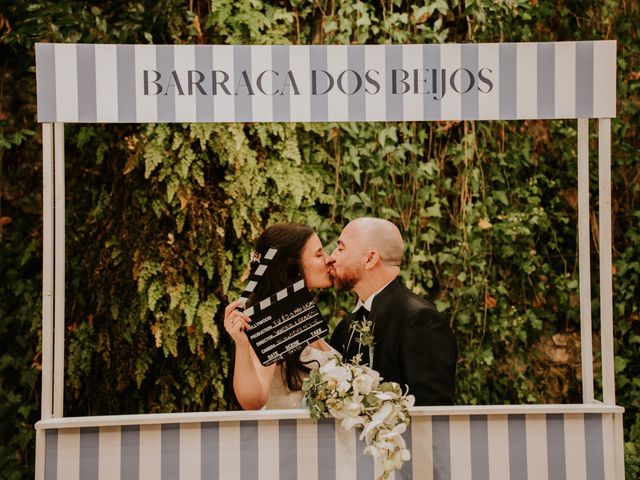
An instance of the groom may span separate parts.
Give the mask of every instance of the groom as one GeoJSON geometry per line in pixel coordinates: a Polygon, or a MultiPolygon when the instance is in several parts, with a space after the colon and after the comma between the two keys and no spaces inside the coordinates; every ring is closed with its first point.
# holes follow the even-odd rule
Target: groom
{"type": "Polygon", "coordinates": [[[360,352],[365,363],[373,356],[372,367],[380,373],[384,380],[397,382],[403,387],[408,384],[410,394],[415,395],[416,405],[447,405],[453,403],[456,357],[456,341],[447,322],[442,318],[432,303],[416,295],[406,288],[399,277],[403,248],[403,240],[397,227],[389,221],[377,218],[364,217],[352,221],[342,230],[336,249],[329,258],[331,272],[334,278],[334,286],[339,290],[352,290],[358,295],[358,302],[351,315],[339,323],[333,333],[330,343],[347,361],[360,352]],[[362,318],[371,321],[373,330],[373,348],[366,347],[367,336],[360,333],[362,318]]]}

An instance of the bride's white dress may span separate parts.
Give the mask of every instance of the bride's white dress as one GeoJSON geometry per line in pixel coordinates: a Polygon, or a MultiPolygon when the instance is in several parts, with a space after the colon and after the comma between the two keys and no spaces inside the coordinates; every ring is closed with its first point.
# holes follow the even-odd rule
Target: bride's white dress
{"type": "MultiPolygon", "coordinates": [[[[268,401],[263,408],[266,409],[291,409],[302,408],[303,394],[302,390],[290,391],[283,379],[282,365],[277,365],[269,393],[268,401]]],[[[300,356],[301,361],[311,369],[319,368],[327,363],[331,359],[340,354],[326,343],[324,344],[330,349],[326,351],[308,345],[301,351],[300,356]]]]}

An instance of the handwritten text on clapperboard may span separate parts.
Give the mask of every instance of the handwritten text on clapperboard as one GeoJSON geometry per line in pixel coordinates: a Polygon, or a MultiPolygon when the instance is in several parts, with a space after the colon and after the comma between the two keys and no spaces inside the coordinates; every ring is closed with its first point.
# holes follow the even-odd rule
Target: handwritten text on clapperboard
{"type": "Polygon", "coordinates": [[[266,366],[281,360],[286,356],[294,353],[328,332],[319,310],[305,284],[301,280],[249,308],[244,312],[252,318],[251,329],[246,333],[261,363],[266,366]]]}

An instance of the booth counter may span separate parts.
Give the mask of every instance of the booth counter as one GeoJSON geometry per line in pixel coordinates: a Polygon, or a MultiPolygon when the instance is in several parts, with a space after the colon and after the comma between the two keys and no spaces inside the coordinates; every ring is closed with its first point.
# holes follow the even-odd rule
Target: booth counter
{"type": "MultiPolygon", "coordinates": [[[[46,437],[44,469],[46,480],[70,480],[83,479],[112,480],[289,479],[319,480],[340,479],[374,480],[378,475],[372,457],[364,454],[364,442],[358,439],[358,430],[345,431],[335,419],[323,419],[316,424],[310,419],[307,410],[265,410],[248,412],[217,412],[60,418],[40,421],[35,428],[46,437]]],[[[444,480],[491,479],[522,479],[539,480],[568,479],[610,480],[624,478],[622,450],[622,408],[599,404],[581,405],[546,405],[418,407],[411,408],[411,424],[404,437],[413,456],[395,475],[396,479],[444,480]]]]}

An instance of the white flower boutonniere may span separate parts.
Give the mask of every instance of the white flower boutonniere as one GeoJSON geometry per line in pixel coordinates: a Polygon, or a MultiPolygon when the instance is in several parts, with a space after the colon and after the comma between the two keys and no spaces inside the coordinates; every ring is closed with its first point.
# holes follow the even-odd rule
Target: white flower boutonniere
{"type": "Polygon", "coordinates": [[[349,343],[355,338],[355,340],[358,344],[358,352],[354,358],[354,363],[359,364],[363,363],[362,354],[362,348],[366,348],[368,353],[368,366],[373,367],[374,353],[375,349],[374,332],[375,324],[371,321],[365,318],[359,321],[352,322],[350,326],[351,332],[349,343]]]}

